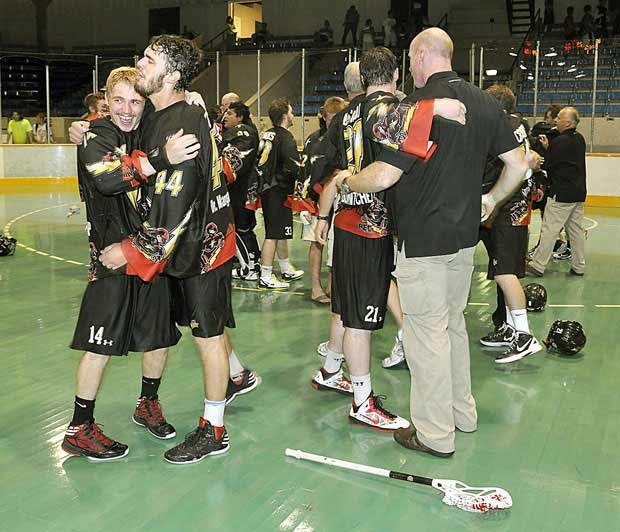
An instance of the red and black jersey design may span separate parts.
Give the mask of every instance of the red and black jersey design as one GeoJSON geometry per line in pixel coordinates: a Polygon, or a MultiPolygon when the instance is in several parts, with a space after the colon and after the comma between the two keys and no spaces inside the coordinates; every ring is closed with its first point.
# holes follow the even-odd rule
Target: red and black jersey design
{"type": "Polygon", "coordinates": [[[221,139],[221,150],[222,156],[227,162],[233,173],[234,179],[228,186],[231,198],[231,202],[234,210],[243,208],[247,199],[248,186],[251,178],[255,171],[255,166],[259,141],[258,133],[253,125],[240,124],[235,127],[224,130],[221,139]]]}
{"type": "MultiPolygon", "coordinates": [[[[530,225],[532,206],[532,192],[533,184],[532,171],[528,170],[522,184],[506,202],[498,209],[497,214],[492,221],[492,225],[499,225],[526,226],[530,225]]],[[[514,137],[520,144],[523,150],[529,155],[530,147],[528,136],[523,121],[519,116],[511,115],[507,117],[513,130],[514,137]]],[[[483,187],[495,184],[503,169],[504,165],[503,161],[497,157],[488,158],[483,181],[483,187]]]]}
{"type": "Polygon", "coordinates": [[[159,111],[150,113],[143,125],[141,147],[150,155],[166,144],[167,139],[182,128],[185,134],[194,133],[198,139],[201,146],[199,157],[171,166],[158,172],[153,185],[148,187],[149,213],[138,230],[122,243],[124,253],[128,261],[127,273],[139,275],[146,282],[162,271],[173,277],[184,278],[202,274],[216,268],[231,259],[235,252],[234,225],[228,190],[210,121],[201,108],[179,101],[159,111]],[[214,234],[219,243],[214,245],[214,234]]]}
{"type": "Polygon", "coordinates": [[[277,185],[292,194],[295,182],[298,178],[301,166],[301,159],[293,135],[286,129],[278,126],[261,133],[256,164],[257,190],[259,194],[277,185]]]}
{"type": "Polygon", "coordinates": [[[321,172],[325,161],[326,156],[321,152],[321,144],[326,131],[324,128],[316,131],[307,137],[301,157],[301,170],[294,186],[293,194],[289,196],[285,205],[289,206],[294,212],[300,212],[307,211],[313,214],[318,212],[317,202],[319,196],[316,191],[311,188],[311,182],[319,180],[312,177],[313,172],[321,172]]]}
{"type": "Polygon", "coordinates": [[[81,199],[85,202],[90,261],[88,278],[91,282],[106,276],[124,274],[122,270],[109,270],[100,263],[98,257],[101,250],[107,246],[126,238],[140,227],[141,216],[146,214],[147,206],[139,188],[142,178],[137,170],[131,163],[129,154],[133,153],[137,143],[137,136],[136,132],[126,133],[115,126],[109,118],[101,118],[92,121],[82,145],[78,146],[78,180],[81,199]]]}

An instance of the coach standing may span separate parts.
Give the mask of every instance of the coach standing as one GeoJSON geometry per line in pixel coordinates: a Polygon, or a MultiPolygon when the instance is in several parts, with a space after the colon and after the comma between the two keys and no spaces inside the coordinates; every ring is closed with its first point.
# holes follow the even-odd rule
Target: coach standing
{"type": "Polygon", "coordinates": [[[459,99],[467,108],[467,124],[463,126],[440,119],[435,119],[430,137],[438,143],[437,150],[427,162],[406,165],[402,155],[384,148],[377,161],[355,176],[338,175],[342,191],[370,192],[388,188],[396,183],[394,192],[399,251],[396,272],[404,316],[404,337],[406,357],[411,373],[411,408],[412,428],[396,430],[394,437],[402,446],[442,457],[451,456],[455,449],[455,427],[467,433],[477,429],[476,404],[471,392],[468,338],[463,314],[467,301],[473,268],[473,258],[481,217],[481,186],[487,155],[499,156],[505,164],[504,172],[491,192],[482,197],[482,209],[484,218],[519,185],[527,169],[527,163],[502,110],[493,98],[458,77],[451,67],[453,44],[447,33],[436,27],[421,32],[412,42],[409,51],[412,76],[418,89],[409,97],[409,101],[446,97],[459,99]]]}
{"type": "Polygon", "coordinates": [[[576,129],[579,119],[578,111],[573,107],[565,107],[557,114],[556,127],[560,134],[549,140],[543,135],[541,141],[546,151],[543,155],[545,160],[542,168],[547,171],[551,190],[544,213],[540,239],[540,243],[526,269],[528,275],[542,276],[553,251],[553,247],[561,229],[564,225],[571,247],[572,254],[570,274],[583,276],[585,268],[585,239],[583,227],[584,203],[587,194],[586,185],[585,140],[576,129]]]}

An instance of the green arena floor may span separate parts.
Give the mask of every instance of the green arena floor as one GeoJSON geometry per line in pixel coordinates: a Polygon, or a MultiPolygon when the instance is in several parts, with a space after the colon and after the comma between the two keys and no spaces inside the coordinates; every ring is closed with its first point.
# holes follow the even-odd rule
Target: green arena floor
{"type": "MultiPolygon", "coordinates": [[[[130,421],[140,381],[140,356],[112,360],[97,402],[96,417],[109,435],[130,445],[130,455],[116,462],[98,464],[67,456],[59,446],[72,411],[75,371],[80,354],[68,349],[86,280],[87,251],[84,212],[68,217],[69,208],[80,203],[75,191],[48,187],[0,193],[0,221],[23,245],[13,257],[0,257],[0,346],[3,431],[0,436],[0,530],[20,532],[119,531],[432,531],[620,531],[620,283],[620,209],[588,208],[587,272],[584,278],[567,276],[568,263],[551,263],[543,281],[550,295],[546,311],[529,315],[533,331],[542,340],[554,319],[576,319],[583,324],[589,340],[583,353],[571,359],[543,352],[504,368],[493,363],[493,352],[483,350],[476,340],[488,330],[495,297],[495,286],[485,280],[485,253],[479,250],[467,315],[471,344],[473,387],[479,410],[479,430],[473,434],[457,433],[457,453],[447,460],[405,450],[389,436],[347,423],[348,398],[310,388],[312,373],[320,364],[315,345],[326,338],[328,310],[311,304],[307,275],[287,293],[258,292],[248,283],[233,292],[238,327],[231,335],[242,360],[262,376],[263,384],[250,394],[238,398],[226,409],[226,423],[231,439],[231,452],[188,467],[164,463],[162,452],[193,429],[202,410],[201,366],[190,337],[186,335],[171,355],[160,393],[167,417],[177,428],[178,437],[170,443],[156,440],[130,421]],[[458,479],[472,485],[497,485],[509,490],[515,503],[511,510],[480,515],[445,506],[434,489],[298,461],[283,456],[287,447],[431,477],[458,479]]],[[[382,370],[380,360],[391,349],[395,328],[392,321],[373,340],[374,391],[387,395],[386,407],[402,415],[408,415],[409,372],[382,370]]],[[[307,269],[306,245],[297,238],[290,248],[295,265],[307,269]]],[[[533,241],[540,225],[536,213],[531,236],[533,241]]]]}

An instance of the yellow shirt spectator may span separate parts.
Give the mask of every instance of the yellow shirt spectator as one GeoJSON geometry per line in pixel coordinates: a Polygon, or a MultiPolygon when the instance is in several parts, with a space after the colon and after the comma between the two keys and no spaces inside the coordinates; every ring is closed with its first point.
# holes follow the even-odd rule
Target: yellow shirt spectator
{"type": "Polygon", "coordinates": [[[25,144],[32,143],[32,127],[30,123],[27,119],[23,118],[17,112],[13,112],[12,120],[9,121],[7,129],[8,135],[8,142],[15,144],[25,144]]]}

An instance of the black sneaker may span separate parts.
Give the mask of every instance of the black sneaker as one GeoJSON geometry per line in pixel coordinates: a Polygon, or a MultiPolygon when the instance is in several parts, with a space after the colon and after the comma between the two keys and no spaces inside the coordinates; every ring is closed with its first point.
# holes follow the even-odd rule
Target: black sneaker
{"type": "Polygon", "coordinates": [[[74,456],[85,456],[91,461],[97,462],[114,460],[126,456],[129,451],[128,446],[108,438],[102,431],[99,425],[93,422],[84,424],[77,426],[69,426],[66,431],[61,447],[68,453],[74,456]]]}
{"type": "Polygon", "coordinates": [[[495,362],[501,364],[514,362],[542,350],[542,347],[538,341],[531,334],[520,331],[517,331],[509,349],[500,355],[496,357],[495,362]]]}
{"type": "Polygon", "coordinates": [[[228,404],[234,400],[238,395],[246,394],[256,388],[261,382],[261,380],[253,370],[245,369],[235,379],[229,378],[226,394],[226,404],[228,404]]]}
{"type": "Polygon", "coordinates": [[[223,454],[227,452],[230,448],[229,437],[225,427],[213,427],[210,422],[201,417],[199,421],[199,426],[193,431],[187,435],[184,442],[170,449],[164,453],[165,460],[173,464],[189,464],[198,462],[209,456],[223,454]],[[215,433],[220,432],[219,439],[215,433]]]}
{"type": "Polygon", "coordinates": [[[479,340],[482,345],[489,347],[495,347],[510,346],[511,343],[515,335],[515,329],[505,322],[498,327],[496,327],[495,331],[486,335],[479,340]]]}
{"type": "Polygon", "coordinates": [[[572,253],[570,248],[567,248],[560,252],[554,252],[552,255],[554,260],[570,260],[572,257],[572,253]]]}
{"type": "Polygon", "coordinates": [[[138,400],[132,419],[136,424],[144,427],[154,436],[160,439],[170,439],[176,436],[176,432],[174,427],[165,420],[161,409],[161,405],[158,399],[149,399],[141,396],[138,400]]]}

